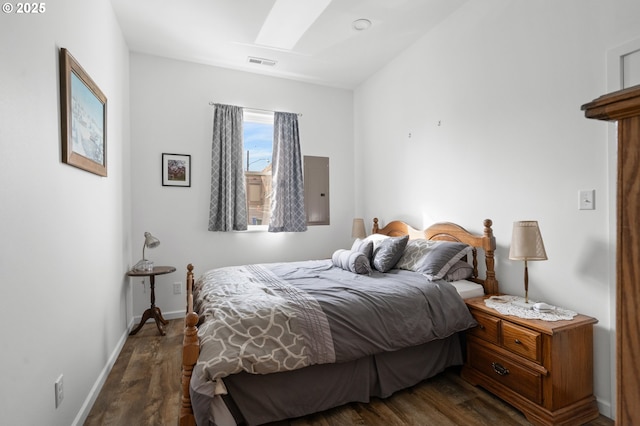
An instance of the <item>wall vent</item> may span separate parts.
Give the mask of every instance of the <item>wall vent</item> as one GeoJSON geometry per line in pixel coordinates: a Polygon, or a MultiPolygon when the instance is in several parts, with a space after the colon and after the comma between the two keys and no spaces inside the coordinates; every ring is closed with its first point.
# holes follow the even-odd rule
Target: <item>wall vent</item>
{"type": "Polygon", "coordinates": [[[248,62],[254,64],[269,66],[275,66],[277,62],[277,61],[269,59],[254,57],[249,56],[248,58],[248,62]]]}

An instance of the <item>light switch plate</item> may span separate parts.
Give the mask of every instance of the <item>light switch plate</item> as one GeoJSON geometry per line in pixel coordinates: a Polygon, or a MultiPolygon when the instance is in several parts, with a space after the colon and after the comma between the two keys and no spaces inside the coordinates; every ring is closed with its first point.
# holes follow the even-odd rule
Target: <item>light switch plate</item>
{"type": "Polygon", "coordinates": [[[579,190],[579,210],[595,210],[595,190],[579,190]]]}

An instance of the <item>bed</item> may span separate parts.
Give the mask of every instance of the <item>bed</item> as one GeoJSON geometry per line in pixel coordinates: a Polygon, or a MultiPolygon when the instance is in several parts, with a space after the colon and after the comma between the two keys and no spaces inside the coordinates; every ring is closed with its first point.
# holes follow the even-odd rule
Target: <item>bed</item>
{"type": "Polygon", "coordinates": [[[363,240],[356,240],[350,249],[338,249],[330,259],[217,268],[204,273],[196,281],[191,263],[187,268],[187,309],[183,342],[182,390],[180,425],[254,425],[303,416],[352,402],[367,402],[373,397],[385,397],[435,375],[452,366],[464,363],[460,334],[476,324],[464,304],[463,298],[499,293],[494,267],[495,240],[489,219],[484,220],[483,234],[473,234],[454,223],[439,223],[420,231],[401,221],[392,221],[380,229],[378,219],[374,219],[372,234],[363,240]],[[481,255],[485,258],[483,267],[477,267],[481,255]]]}

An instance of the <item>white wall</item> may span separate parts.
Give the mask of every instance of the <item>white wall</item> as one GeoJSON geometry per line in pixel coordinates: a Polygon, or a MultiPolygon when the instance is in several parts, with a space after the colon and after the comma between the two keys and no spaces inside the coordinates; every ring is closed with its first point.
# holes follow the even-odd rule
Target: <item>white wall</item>
{"type": "Polygon", "coordinates": [[[108,1],[59,0],[39,16],[0,15],[0,162],[0,241],[0,319],[4,348],[0,353],[0,411],[6,423],[67,425],[84,418],[107,367],[120,349],[134,314],[139,317],[150,301],[137,280],[124,279],[124,273],[139,259],[143,232],[149,230],[162,240],[161,246],[147,253],[157,263],[177,266],[177,273],[158,278],[157,303],[164,312],[181,313],[184,295],[173,296],[170,283],[184,280],[184,265],[193,261],[197,272],[220,265],[327,257],[337,247],[348,243],[352,216],[406,219],[418,228],[440,220],[453,220],[480,232],[483,218],[492,217],[499,246],[497,269],[503,292],[522,294],[522,265],[506,259],[513,220],[539,219],[550,260],[530,264],[531,296],[597,317],[595,353],[596,392],[602,412],[611,415],[614,336],[611,263],[614,171],[609,168],[606,124],[584,119],[579,106],[607,91],[606,51],[640,36],[635,20],[640,14],[640,3],[630,0],[607,2],[578,0],[525,2],[501,0],[472,1],[357,89],[354,97],[351,92],[137,54],[130,57],[108,1]],[[216,233],[206,232],[212,111],[208,101],[299,112],[303,154],[331,157],[331,225],[314,227],[302,234],[216,233]],[[108,178],[102,178],[60,163],[58,47],[67,47],[108,97],[108,178]],[[160,159],[163,152],[192,154],[192,188],[162,188],[160,159]],[[577,211],[577,190],[596,189],[596,211],[577,211]],[[65,401],[55,410],[53,382],[64,373],[65,401]]]}
{"type": "MultiPolygon", "coordinates": [[[[146,256],[157,265],[171,265],[177,268],[176,273],[156,277],[156,303],[166,317],[184,315],[184,294],[173,295],[173,282],[185,282],[186,265],[193,262],[197,274],[214,267],[247,263],[296,260],[329,257],[335,249],[351,243],[351,223],[354,211],[353,96],[351,91],[331,88],[134,53],[131,57],[131,108],[133,224],[133,264],[142,256],[143,233],[147,230],[162,241],[159,247],[146,250],[146,256]],[[232,232],[208,232],[208,220],[213,109],[209,101],[248,107],[301,113],[299,120],[302,155],[330,157],[331,226],[311,226],[305,233],[232,232]],[[161,153],[190,154],[192,163],[191,187],[162,187],[161,182],[161,153]]],[[[149,305],[148,283],[144,288],[141,279],[133,279],[132,283],[134,299],[134,313],[138,318],[149,305]]]]}
{"type": "Polygon", "coordinates": [[[108,0],[46,2],[46,11],[39,15],[1,14],[0,22],[0,173],[0,323],[3,348],[0,352],[0,423],[19,425],[68,425],[82,420],[91,403],[92,389],[101,379],[104,368],[117,353],[126,336],[128,323],[132,318],[130,290],[124,276],[130,261],[129,143],[128,52],[108,0]],[[108,98],[108,178],[99,177],[61,162],[58,55],[60,46],[68,49],[108,98]],[[60,374],[64,374],[64,399],[62,405],[55,409],[54,382],[60,374]]]}
{"type": "Polygon", "coordinates": [[[615,331],[611,287],[616,285],[609,266],[614,245],[609,224],[616,219],[610,184],[616,173],[608,168],[607,124],[585,119],[579,106],[607,92],[606,60],[607,50],[640,36],[637,18],[640,14],[639,1],[598,2],[577,0],[524,2],[493,0],[468,2],[460,10],[359,87],[355,93],[356,174],[359,199],[357,212],[367,219],[377,215],[383,222],[400,217],[419,227],[443,220],[454,221],[480,233],[484,217],[493,219],[498,246],[496,270],[502,292],[523,295],[523,264],[507,260],[513,221],[531,219],[539,221],[549,260],[529,263],[530,296],[599,318],[595,333],[595,390],[601,412],[612,417],[614,405],[612,349],[615,331]],[[596,189],[596,211],[578,211],[578,190],[596,189]]]}

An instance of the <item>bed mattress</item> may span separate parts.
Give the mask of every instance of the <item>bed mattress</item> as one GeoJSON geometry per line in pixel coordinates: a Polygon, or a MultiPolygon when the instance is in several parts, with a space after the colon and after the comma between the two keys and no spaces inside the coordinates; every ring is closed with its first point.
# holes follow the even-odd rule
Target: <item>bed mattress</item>
{"type": "Polygon", "coordinates": [[[455,288],[458,293],[463,299],[467,299],[471,298],[480,297],[484,295],[484,288],[479,284],[469,281],[465,280],[464,280],[450,282],[455,288]]]}

